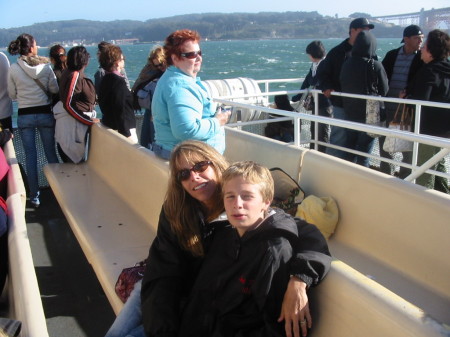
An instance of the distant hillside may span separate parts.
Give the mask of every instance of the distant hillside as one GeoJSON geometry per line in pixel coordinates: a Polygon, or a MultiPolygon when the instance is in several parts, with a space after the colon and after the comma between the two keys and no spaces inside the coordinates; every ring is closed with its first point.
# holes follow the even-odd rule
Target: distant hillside
{"type": "MultiPolygon", "coordinates": [[[[35,24],[30,26],[7,29],[0,29],[0,46],[6,46],[19,35],[25,32],[33,35],[41,46],[46,46],[58,42],[78,40],[86,44],[97,43],[102,40],[110,40],[136,38],[142,42],[161,41],[174,30],[187,28],[199,31],[202,37],[212,40],[221,39],[262,39],[285,38],[343,38],[348,36],[348,28],[351,18],[338,18],[323,16],[316,12],[287,12],[281,13],[267,12],[259,13],[235,13],[229,14],[215,13],[183,15],[158,19],[152,19],[145,22],[128,20],[123,20],[107,22],[82,20],[60,21],[55,21],[35,24]]],[[[377,37],[400,37],[403,29],[397,26],[375,22],[376,26],[375,33],[377,37]]],[[[355,13],[354,17],[362,13],[355,13]]]]}

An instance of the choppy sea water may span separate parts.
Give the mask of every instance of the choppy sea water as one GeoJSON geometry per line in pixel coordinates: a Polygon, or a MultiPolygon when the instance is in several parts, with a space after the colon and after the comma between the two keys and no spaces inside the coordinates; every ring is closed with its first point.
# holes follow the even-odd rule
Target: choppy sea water
{"type": "MultiPolygon", "coordinates": [[[[248,77],[256,80],[267,79],[277,79],[298,78],[306,76],[311,63],[305,52],[306,47],[313,39],[297,39],[293,40],[243,40],[221,41],[201,41],[201,47],[203,54],[203,60],[202,69],[199,75],[203,80],[236,78],[241,77],[248,77]]],[[[156,44],[142,44],[140,45],[122,45],[121,47],[126,59],[125,65],[128,77],[132,86],[140,71],[145,64],[149,53],[156,44]]],[[[376,40],[378,44],[377,53],[378,57],[381,61],[388,51],[401,46],[400,38],[384,38],[376,40]]],[[[96,46],[87,46],[88,51],[91,55],[91,60],[86,70],[86,76],[92,79],[98,67],[96,56],[97,50],[96,46]]],[[[299,88],[299,84],[286,84],[272,85],[271,89],[286,90],[295,90],[299,88]]],[[[340,43],[344,39],[327,39],[322,41],[327,51],[340,43]]],[[[48,56],[48,48],[39,48],[39,55],[48,56]]],[[[6,51],[11,63],[16,62],[16,57],[8,55],[6,51]]],[[[17,105],[14,103],[14,120],[17,113],[17,105]]],[[[448,158],[446,165],[450,164],[448,158]]]]}
{"type": "MultiPolygon", "coordinates": [[[[235,78],[240,77],[246,77],[258,80],[265,79],[278,79],[297,78],[306,76],[311,63],[305,52],[306,46],[313,40],[309,39],[297,39],[295,40],[242,40],[220,41],[201,41],[201,47],[203,54],[203,62],[201,71],[199,75],[202,80],[235,78]]],[[[131,86],[135,81],[140,71],[145,64],[150,51],[157,44],[141,44],[139,45],[121,45],[122,50],[126,58],[125,67],[131,86]]],[[[387,51],[400,46],[400,39],[379,39],[377,53],[381,61],[387,51]]],[[[96,56],[97,50],[96,46],[88,46],[87,49],[92,57],[86,71],[86,76],[92,79],[98,67],[96,56]]],[[[322,41],[327,51],[340,43],[343,39],[328,39],[322,41]]],[[[298,90],[299,84],[279,84],[277,88],[276,84],[271,88],[282,90],[298,90]]],[[[48,48],[39,48],[39,55],[48,56],[48,48]]],[[[7,55],[11,63],[16,62],[16,56],[7,55]]],[[[15,104],[15,114],[17,109],[15,104]]]]}
{"type": "MultiPolygon", "coordinates": [[[[305,52],[306,47],[312,40],[299,39],[299,40],[245,40],[222,41],[201,41],[201,47],[203,54],[203,62],[202,69],[199,75],[203,80],[235,78],[240,77],[249,77],[257,80],[275,78],[289,78],[304,77],[309,70],[310,62],[305,52]]],[[[149,44],[145,45],[126,45],[121,47],[126,57],[126,70],[130,81],[134,82],[145,63],[148,55],[154,45],[149,44]]],[[[377,54],[381,60],[387,51],[400,46],[400,39],[379,39],[377,54]]],[[[96,47],[87,47],[93,57],[86,72],[92,78],[98,66],[96,58],[96,47]]],[[[322,40],[327,51],[341,42],[343,39],[322,40]]],[[[295,90],[298,85],[291,84],[295,90]]]]}

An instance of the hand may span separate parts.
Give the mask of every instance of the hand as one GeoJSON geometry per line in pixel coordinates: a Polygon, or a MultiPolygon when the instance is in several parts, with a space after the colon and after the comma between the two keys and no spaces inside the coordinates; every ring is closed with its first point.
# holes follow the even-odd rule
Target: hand
{"type": "Polygon", "coordinates": [[[312,328],[312,320],[309,309],[308,298],[306,292],[307,284],[295,277],[291,277],[283,301],[280,316],[277,322],[285,321],[285,331],[287,337],[293,337],[307,336],[307,328],[312,328]],[[301,335],[299,334],[301,329],[301,335]]]}
{"type": "Polygon", "coordinates": [[[217,112],[215,116],[219,121],[220,125],[222,126],[226,124],[231,114],[231,111],[229,111],[225,110],[225,111],[222,112],[222,111],[217,112]]]}
{"type": "Polygon", "coordinates": [[[99,123],[100,121],[100,119],[96,118],[92,118],[92,122],[95,123],[99,123]]]}
{"type": "Polygon", "coordinates": [[[405,89],[404,88],[401,92],[400,90],[399,97],[400,98],[406,98],[407,94],[405,89]]]}
{"type": "Polygon", "coordinates": [[[331,92],[335,91],[332,89],[328,89],[323,91],[324,96],[326,96],[328,98],[332,97],[331,96],[331,92]]]}

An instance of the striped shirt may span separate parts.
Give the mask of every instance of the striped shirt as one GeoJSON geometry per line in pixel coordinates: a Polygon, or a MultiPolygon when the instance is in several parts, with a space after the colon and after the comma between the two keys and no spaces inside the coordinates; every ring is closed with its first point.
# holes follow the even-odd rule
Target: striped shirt
{"type": "Polygon", "coordinates": [[[401,48],[398,53],[394,66],[392,76],[389,85],[389,90],[387,96],[392,97],[398,97],[400,92],[407,87],[409,70],[413,60],[416,56],[416,52],[409,54],[405,54],[404,49],[405,48],[401,48]]]}

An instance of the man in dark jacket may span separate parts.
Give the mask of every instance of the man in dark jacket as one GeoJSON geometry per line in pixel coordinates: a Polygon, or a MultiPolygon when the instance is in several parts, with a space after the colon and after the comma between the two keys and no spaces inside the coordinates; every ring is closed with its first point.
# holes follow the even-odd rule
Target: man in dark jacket
{"type": "MultiPolygon", "coordinates": [[[[387,52],[382,62],[387,74],[389,82],[389,90],[387,96],[396,98],[408,96],[408,88],[413,80],[416,73],[422,67],[423,63],[420,50],[423,42],[424,36],[420,27],[416,25],[410,25],[404,29],[402,42],[405,45],[387,52]]],[[[386,126],[393,120],[398,103],[385,102],[386,112],[386,126]]],[[[382,149],[386,137],[380,137],[380,155],[385,158],[392,159],[392,155],[382,149]]],[[[391,165],[381,160],[380,169],[383,173],[392,174],[391,165]]],[[[411,163],[412,159],[412,152],[403,152],[403,162],[407,163],[411,163]]],[[[410,174],[410,169],[401,167],[399,177],[403,179],[410,174]]]]}
{"type": "MultiPolygon", "coordinates": [[[[341,92],[341,87],[339,79],[342,65],[346,59],[350,56],[353,45],[357,36],[361,31],[373,29],[374,25],[369,23],[369,21],[365,18],[357,18],[350,23],[349,30],[349,38],[330,50],[325,60],[321,62],[318,68],[317,73],[318,80],[320,84],[320,88],[326,97],[330,98],[333,108],[333,117],[339,119],[344,119],[345,116],[341,97],[335,96],[331,96],[331,92],[334,91],[341,92]]],[[[345,128],[332,126],[331,131],[330,142],[331,144],[345,147],[346,139],[345,128]]],[[[327,148],[327,153],[341,158],[345,157],[346,153],[347,152],[331,148],[327,148]]]]}

